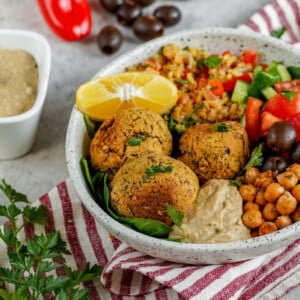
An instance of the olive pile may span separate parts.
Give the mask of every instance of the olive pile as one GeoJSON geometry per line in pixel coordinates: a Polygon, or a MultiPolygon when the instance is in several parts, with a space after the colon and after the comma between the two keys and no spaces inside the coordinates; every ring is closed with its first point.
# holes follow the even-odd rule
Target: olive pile
{"type": "Polygon", "coordinates": [[[294,126],[290,123],[286,121],[281,121],[279,122],[275,122],[271,127],[265,139],[265,157],[267,157],[264,163],[262,170],[264,171],[269,170],[281,172],[291,163],[300,163],[300,141],[296,142],[297,132],[294,126]]]}
{"type": "MultiPolygon", "coordinates": [[[[115,15],[119,24],[123,26],[131,27],[135,35],[142,41],[147,41],[163,35],[165,27],[172,26],[178,23],[181,18],[181,12],[176,6],[168,5],[163,5],[156,8],[152,15],[143,15],[143,8],[155,2],[155,0],[100,0],[100,3],[104,9],[115,15]]],[[[105,54],[114,54],[121,46],[123,41],[123,37],[119,29],[114,25],[108,25],[102,28],[97,37],[98,48],[105,54]]]]}

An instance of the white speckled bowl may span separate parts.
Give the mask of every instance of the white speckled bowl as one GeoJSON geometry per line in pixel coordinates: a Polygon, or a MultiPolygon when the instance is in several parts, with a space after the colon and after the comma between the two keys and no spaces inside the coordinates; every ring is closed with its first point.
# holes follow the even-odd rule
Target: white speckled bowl
{"type": "Polygon", "coordinates": [[[0,117],[0,160],[13,159],[19,157],[27,153],[31,148],[34,143],[42,109],[43,108],[49,81],[51,64],[51,50],[48,42],[43,36],[38,33],[26,30],[4,29],[0,29],[0,47],[8,50],[21,49],[31,54],[35,59],[38,66],[39,76],[37,97],[36,97],[34,105],[27,111],[21,114],[7,117],[0,117]]]}
{"type": "MultiPolygon", "coordinates": [[[[80,170],[79,162],[86,149],[88,140],[82,114],[74,107],[71,115],[66,138],[66,153],[68,169],[78,194],[82,202],[104,228],[116,237],[142,252],[158,258],[175,262],[193,264],[215,264],[246,260],[272,251],[287,245],[300,237],[300,222],[294,224],[277,232],[263,236],[242,241],[216,244],[199,244],[179,243],[153,238],[137,232],[121,224],[110,217],[96,204],[88,190],[80,170]]],[[[127,67],[143,60],[157,52],[161,46],[173,42],[185,46],[189,45],[199,47],[213,53],[221,53],[229,48],[233,52],[238,52],[242,49],[251,49],[261,51],[266,62],[274,60],[283,61],[288,65],[300,65],[300,51],[274,38],[264,36],[253,33],[223,28],[212,28],[197,30],[185,31],[153,40],[140,46],[112,62],[95,75],[100,76],[121,72],[127,67]]]]}

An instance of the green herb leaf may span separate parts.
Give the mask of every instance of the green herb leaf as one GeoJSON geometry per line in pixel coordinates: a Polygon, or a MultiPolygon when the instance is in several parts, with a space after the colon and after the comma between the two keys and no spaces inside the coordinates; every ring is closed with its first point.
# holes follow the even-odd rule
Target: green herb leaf
{"type": "Polygon", "coordinates": [[[180,211],[178,211],[174,208],[176,207],[171,206],[167,206],[167,212],[168,216],[172,219],[175,225],[180,228],[182,220],[184,216],[184,214],[180,211]]]}
{"type": "Polygon", "coordinates": [[[141,144],[141,142],[145,140],[146,136],[144,135],[140,135],[138,136],[134,136],[129,138],[127,142],[130,146],[136,146],[141,144]]]}
{"type": "Polygon", "coordinates": [[[271,33],[271,37],[272,36],[276,38],[281,38],[281,36],[285,33],[286,29],[285,27],[280,27],[282,28],[279,28],[275,30],[274,29],[271,33]]]}
{"type": "Polygon", "coordinates": [[[24,221],[27,223],[34,223],[42,225],[46,225],[49,218],[46,207],[42,206],[36,207],[31,207],[27,206],[23,208],[24,221]]]}
{"type": "Polygon", "coordinates": [[[4,178],[2,181],[2,184],[0,184],[0,188],[4,193],[11,203],[23,202],[24,203],[29,203],[29,202],[26,195],[23,194],[18,192],[5,182],[4,178]]]}
{"type": "Polygon", "coordinates": [[[211,69],[215,68],[222,62],[222,58],[215,56],[211,55],[213,56],[210,56],[204,59],[204,64],[211,69]]]}
{"type": "Polygon", "coordinates": [[[229,130],[229,128],[227,124],[223,123],[217,123],[213,125],[215,131],[220,132],[228,132],[229,130]]]}
{"type": "Polygon", "coordinates": [[[93,138],[95,134],[95,125],[90,119],[88,115],[85,115],[83,116],[85,125],[88,133],[88,136],[91,138],[93,138]]]}
{"type": "Polygon", "coordinates": [[[243,183],[241,180],[237,179],[236,180],[232,179],[230,180],[229,181],[230,184],[235,186],[240,187],[243,183]]]}
{"type": "Polygon", "coordinates": [[[296,92],[294,91],[285,91],[280,93],[282,94],[282,95],[290,101],[292,101],[296,94],[296,92]]]}
{"type": "Polygon", "coordinates": [[[184,79],[175,79],[175,82],[177,82],[181,84],[182,85],[187,85],[189,81],[184,79]]]}

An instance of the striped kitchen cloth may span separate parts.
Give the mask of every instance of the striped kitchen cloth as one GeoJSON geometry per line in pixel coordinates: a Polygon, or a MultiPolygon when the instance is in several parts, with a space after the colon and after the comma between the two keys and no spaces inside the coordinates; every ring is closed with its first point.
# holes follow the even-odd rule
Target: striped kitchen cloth
{"type": "MultiPolygon", "coordinates": [[[[48,210],[50,215],[50,222],[46,227],[38,226],[27,226],[22,234],[24,239],[29,238],[35,233],[48,232],[54,228],[60,231],[62,237],[67,243],[72,255],[66,257],[66,263],[73,268],[83,269],[87,262],[104,266],[104,270],[100,279],[85,284],[91,291],[90,299],[148,300],[152,299],[169,300],[184,299],[217,300],[238,299],[242,300],[255,299],[278,299],[300,284],[300,239],[289,245],[273,252],[247,261],[220,265],[204,265],[196,266],[173,263],[154,258],[139,252],[112,236],[101,227],[80,201],[70,179],[67,179],[55,187],[37,201],[35,205],[43,204],[48,210]]],[[[282,39],[290,43],[296,43],[300,38],[299,26],[300,22],[300,1],[290,0],[275,0],[255,14],[238,28],[248,29],[268,34],[282,27],[287,28],[282,39]]],[[[8,261],[2,244],[0,242],[0,266],[6,266],[8,261]]]]}

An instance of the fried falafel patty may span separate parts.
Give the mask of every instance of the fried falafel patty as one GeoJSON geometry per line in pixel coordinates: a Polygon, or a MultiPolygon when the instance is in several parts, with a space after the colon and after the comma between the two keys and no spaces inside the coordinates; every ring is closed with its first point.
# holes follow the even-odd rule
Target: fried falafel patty
{"type": "Polygon", "coordinates": [[[149,153],[160,153],[170,155],[172,148],[172,136],[162,117],[144,108],[131,108],[121,111],[109,119],[103,122],[97,131],[90,144],[90,155],[92,167],[103,172],[107,172],[113,174],[126,162],[149,153]]]}
{"type": "Polygon", "coordinates": [[[170,225],[173,223],[167,212],[167,207],[172,206],[178,211],[185,213],[197,197],[199,186],[198,178],[190,168],[180,161],[168,156],[159,154],[151,154],[135,159],[123,165],[116,174],[110,184],[111,191],[110,196],[111,205],[118,214],[127,217],[137,217],[158,220],[170,225]]]}
{"type": "Polygon", "coordinates": [[[198,124],[189,127],[181,137],[179,143],[179,148],[180,154],[178,158],[190,167],[197,175],[201,183],[211,179],[230,179],[234,177],[246,163],[249,157],[249,143],[247,134],[245,130],[238,122],[232,121],[227,121],[220,123],[212,124],[208,123],[198,124]]]}

